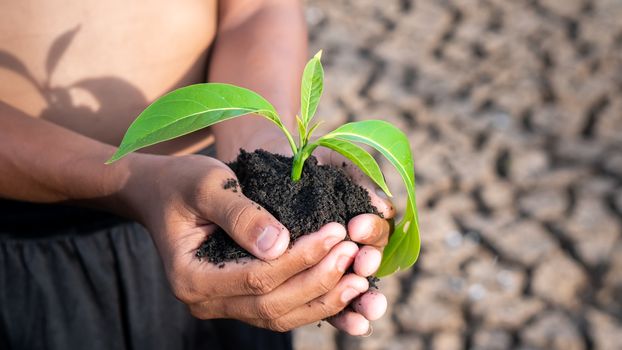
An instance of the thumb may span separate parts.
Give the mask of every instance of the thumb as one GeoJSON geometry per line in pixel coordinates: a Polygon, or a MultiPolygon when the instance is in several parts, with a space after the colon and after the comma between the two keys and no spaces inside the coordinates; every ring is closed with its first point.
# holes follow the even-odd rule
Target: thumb
{"type": "Polygon", "coordinates": [[[210,207],[209,218],[228,233],[231,238],[243,248],[259,259],[266,260],[276,259],[284,253],[288,247],[290,238],[289,231],[265,209],[243,195],[235,179],[232,177],[225,180],[219,190],[214,191],[214,201],[210,207]]]}

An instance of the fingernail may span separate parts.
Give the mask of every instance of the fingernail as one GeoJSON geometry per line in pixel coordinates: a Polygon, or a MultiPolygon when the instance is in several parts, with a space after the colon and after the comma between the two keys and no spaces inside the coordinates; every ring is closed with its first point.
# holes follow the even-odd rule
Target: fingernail
{"type": "Polygon", "coordinates": [[[264,228],[264,229],[257,239],[257,246],[259,250],[263,252],[267,252],[274,246],[278,239],[279,233],[280,232],[276,227],[272,226],[268,226],[264,228]]]}
{"type": "Polygon", "coordinates": [[[380,198],[384,199],[388,199],[388,197],[384,191],[380,188],[375,188],[375,192],[380,198]]]}
{"type": "Polygon", "coordinates": [[[370,323],[368,331],[364,334],[363,333],[362,337],[367,337],[371,336],[373,332],[373,328],[370,323]]]}
{"type": "Polygon", "coordinates": [[[355,289],[351,288],[347,288],[341,295],[341,301],[345,303],[348,302],[360,294],[360,292],[355,289]]]}
{"type": "Polygon", "coordinates": [[[336,266],[339,271],[343,273],[345,272],[350,265],[352,261],[352,257],[344,255],[343,255],[338,258],[336,266]]]}

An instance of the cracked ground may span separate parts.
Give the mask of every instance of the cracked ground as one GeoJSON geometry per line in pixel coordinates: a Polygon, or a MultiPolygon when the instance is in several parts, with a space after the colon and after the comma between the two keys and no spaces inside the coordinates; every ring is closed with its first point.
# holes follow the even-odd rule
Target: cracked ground
{"type": "MultiPolygon", "coordinates": [[[[375,322],[373,336],[362,339],[335,332],[329,325],[305,327],[294,332],[296,349],[622,349],[622,0],[390,0],[308,0],[306,10],[312,53],[323,48],[326,74],[325,92],[317,115],[327,121],[324,131],[344,122],[369,118],[386,119],[404,130],[411,140],[415,165],[423,251],[415,267],[382,280],[379,285],[391,304],[385,318],[375,322]]],[[[399,177],[380,159],[399,209],[404,207],[406,197],[399,177]]]]}

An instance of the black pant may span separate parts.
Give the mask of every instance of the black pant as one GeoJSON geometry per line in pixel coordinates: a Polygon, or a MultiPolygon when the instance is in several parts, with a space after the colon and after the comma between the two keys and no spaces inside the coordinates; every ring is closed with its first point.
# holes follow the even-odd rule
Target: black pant
{"type": "Polygon", "coordinates": [[[57,205],[38,205],[0,200],[0,349],[230,349],[291,349],[291,335],[271,332],[231,320],[219,320],[203,321],[193,318],[183,304],[174,298],[168,286],[158,254],[148,233],[141,225],[100,212],[57,205]]]}

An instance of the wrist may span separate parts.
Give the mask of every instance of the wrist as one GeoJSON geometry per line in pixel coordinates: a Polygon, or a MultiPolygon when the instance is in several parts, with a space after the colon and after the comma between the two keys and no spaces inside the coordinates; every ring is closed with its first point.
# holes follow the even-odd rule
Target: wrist
{"type": "Polygon", "coordinates": [[[119,162],[119,170],[123,175],[116,177],[122,179],[120,183],[116,185],[118,189],[115,194],[111,203],[114,207],[111,210],[122,216],[130,218],[144,224],[146,224],[150,205],[157,202],[156,198],[159,175],[165,167],[164,162],[171,156],[164,156],[136,153],[132,153],[119,162]]]}

